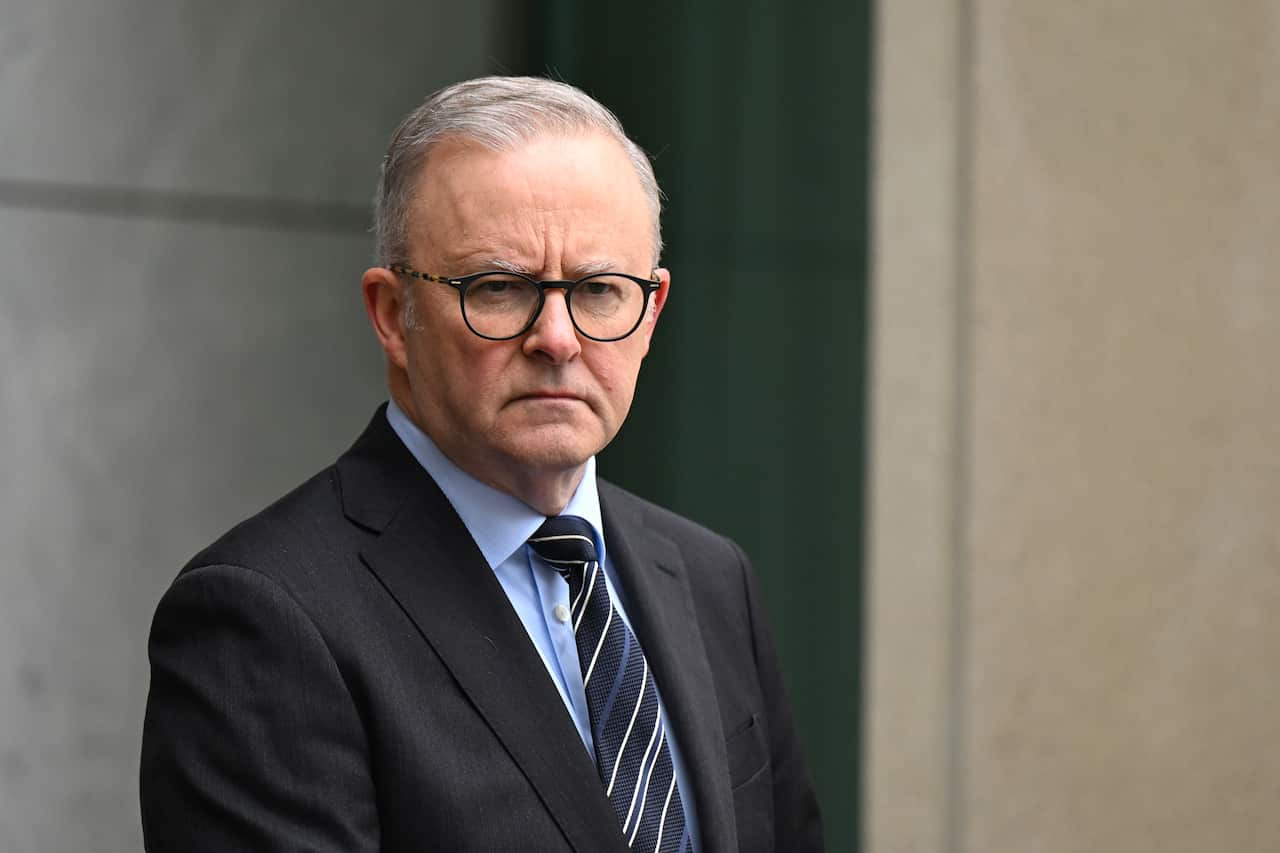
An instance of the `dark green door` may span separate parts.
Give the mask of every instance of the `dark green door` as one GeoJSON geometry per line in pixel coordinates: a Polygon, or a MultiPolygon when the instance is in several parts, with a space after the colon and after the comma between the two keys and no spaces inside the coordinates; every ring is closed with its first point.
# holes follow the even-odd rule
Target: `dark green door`
{"type": "Polygon", "coordinates": [[[605,477],[737,539],[753,558],[764,588],[802,735],[823,803],[830,851],[853,851],[858,834],[861,643],[861,583],[871,10],[869,0],[787,3],[777,0],[617,4],[575,0],[545,0],[531,18],[528,71],[565,78],[613,108],[633,137],[651,154],[666,196],[664,265],[673,271],[672,289],[627,427],[600,461],[605,477]]]}

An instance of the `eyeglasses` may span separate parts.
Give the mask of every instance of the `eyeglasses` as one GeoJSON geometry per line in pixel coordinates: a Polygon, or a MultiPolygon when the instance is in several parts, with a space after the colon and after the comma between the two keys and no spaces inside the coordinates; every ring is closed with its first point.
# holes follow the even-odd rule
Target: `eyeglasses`
{"type": "Polygon", "coordinates": [[[503,271],[489,271],[453,278],[419,272],[398,263],[388,267],[391,271],[415,278],[447,285],[458,291],[463,320],[471,331],[482,338],[498,341],[520,337],[532,327],[543,309],[547,288],[562,288],[571,323],[585,338],[606,342],[624,339],[638,328],[644,316],[650,296],[661,286],[661,282],[619,273],[596,274],[576,280],[538,280],[519,273],[503,271]]]}

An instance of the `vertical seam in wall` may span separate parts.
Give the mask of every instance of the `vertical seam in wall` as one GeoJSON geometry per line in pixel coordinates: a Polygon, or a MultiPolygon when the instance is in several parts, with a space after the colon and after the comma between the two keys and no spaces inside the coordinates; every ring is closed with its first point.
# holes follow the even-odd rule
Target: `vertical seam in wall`
{"type": "Polygon", "coordinates": [[[970,564],[968,542],[968,510],[971,494],[972,355],[973,243],[973,213],[976,93],[974,76],[976,0],[956,0],[955,132],[956,136],[954,187],[955,291],[953,340],[954,350],[952,379],[954,399],[950,549],[951,559],[948,670],[949,676],[946,744],[947,754],[945,849],[949,853],[964,853],[967,847],[968,817],[968,771],[966,741],[968,725],[970,564]]]}

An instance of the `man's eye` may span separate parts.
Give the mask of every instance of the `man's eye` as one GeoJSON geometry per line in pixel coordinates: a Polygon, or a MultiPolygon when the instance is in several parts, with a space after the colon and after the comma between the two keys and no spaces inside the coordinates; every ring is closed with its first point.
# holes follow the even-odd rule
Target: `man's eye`
{"type": "Polygon", "coordinates": [[[526,290],[532,291],[532,287],[525,280],[509,277],[486,277],[474,281],[468,289],[468,298],[489,299],[519,295],[523,296],[526,290]]]}

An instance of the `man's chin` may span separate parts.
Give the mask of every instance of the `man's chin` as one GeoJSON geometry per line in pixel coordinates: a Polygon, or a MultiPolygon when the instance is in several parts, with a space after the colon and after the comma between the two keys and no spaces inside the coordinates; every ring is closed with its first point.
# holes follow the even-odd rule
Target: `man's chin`
{"type": "Polygon", "coordinates": [[[580,467],[603,446],[604,441],[570,428],[563,424],[541,426],[523,430],[508,443],[507,454],[514,463],[530,470],[555,471],[567,471],[580,467]]]}

